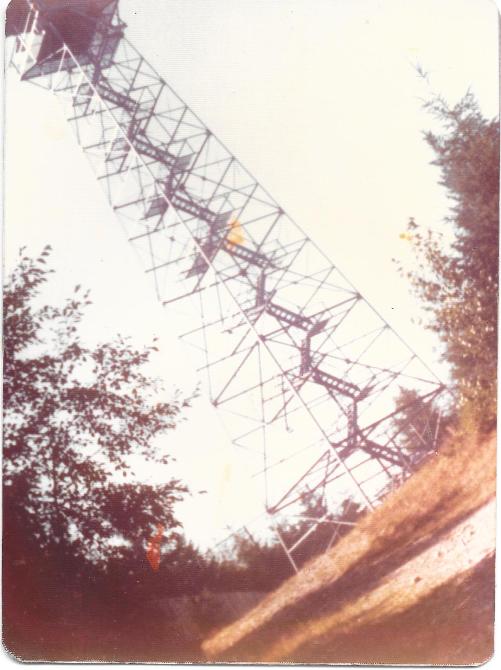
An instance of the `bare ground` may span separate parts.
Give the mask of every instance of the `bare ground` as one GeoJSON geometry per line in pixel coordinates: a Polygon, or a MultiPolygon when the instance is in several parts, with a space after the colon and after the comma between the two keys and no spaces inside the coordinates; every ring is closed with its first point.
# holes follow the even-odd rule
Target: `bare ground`
{"type": "Polygon", "coordinates": [[[454,438],[411,479],[387,498],[383,505],[363,518],[356,528],[331,550],[308,564],[243,618],[214,635],[204,643],[204,651],[210,659],[245,662],[402,663],[475,664],[484,661],[492,654],[495,466],[495,439],[483,440],[454,438]]]}

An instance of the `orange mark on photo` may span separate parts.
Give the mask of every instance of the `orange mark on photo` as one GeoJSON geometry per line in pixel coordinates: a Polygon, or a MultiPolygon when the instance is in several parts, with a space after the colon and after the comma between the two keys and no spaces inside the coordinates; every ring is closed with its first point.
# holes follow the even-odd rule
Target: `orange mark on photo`
{"type": "Polygon", "coordinates": [[[242,225],[236,218],[230,222],[229,227],[229,231],[227,235],[227,243],[230,245],[242,245],[245,239],[242,225]]]}
{"type": "Polygon", "coordinates": [[[160,549],[163,536],[165,528],[162,524],[158,524],[156,533],[153,535],[148,543],[146,551],[146,556],[149,563],[153,571],[158,571],[160,563],[160,549]]]}

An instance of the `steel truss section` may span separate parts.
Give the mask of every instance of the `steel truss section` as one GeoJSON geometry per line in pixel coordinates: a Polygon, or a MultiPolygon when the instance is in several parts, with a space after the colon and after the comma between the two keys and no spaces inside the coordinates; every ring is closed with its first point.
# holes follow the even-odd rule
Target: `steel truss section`
{"type": "MultiPolygon", "coordinates": [[[[23,28],[16,37],[11,62],[22,77],[55,93],[117,216],[150,275],[159,301],[176,312],[181,336],[195,350],[208,395],[223,416],[235,445],[239,447],[252,475],[261,479],[266,511],[273,517],[296,513],[308,498],[322,499],[333,510],[348,497],[372,509],[392,480],[407,477],[436,447],[443,385],[321,251],[124,37],[116,0],[107,3],[85,52],[77,56],[66,42],[40,59],[47,36],[47,22],[35,1],[30,3],[23,28]]],[[[302,537],[284,549],[295,567],[294,552],[322,519],[313,519],[302,537]]]]}

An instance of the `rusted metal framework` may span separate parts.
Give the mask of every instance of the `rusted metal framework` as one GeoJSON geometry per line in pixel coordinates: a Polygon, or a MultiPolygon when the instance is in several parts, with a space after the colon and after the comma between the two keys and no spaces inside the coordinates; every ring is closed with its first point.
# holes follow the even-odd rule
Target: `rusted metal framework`
{"type": "MultiPolygon", "coordinates": [[[[23,79],[52,91],[62,104],[71,125],[131,243],[135,246],[152,281],[159,300],[174,313],[171,323],[179,328],[179,335],[194,348],[210,400],[221,413],[234,442],[248,463],[249,474],[262,480],[265,510],[272,518],[287,512],[301,514],[301,506],[310,496],[322,499],[330,510],[349,496],[372,508],[392,481],[409,475],[423,459],[436,449],[443,385],[281,207],[124,37],[125,26],[118,16],[118,0],[87,0],[63,1],[20,0],[11,5],[6,30],[14,39],[11,62],[23,79]]],[[[291,546],[283,545],[294,566],[294,552],[321,519],[311,519],[311,528],[291,546]]]]}

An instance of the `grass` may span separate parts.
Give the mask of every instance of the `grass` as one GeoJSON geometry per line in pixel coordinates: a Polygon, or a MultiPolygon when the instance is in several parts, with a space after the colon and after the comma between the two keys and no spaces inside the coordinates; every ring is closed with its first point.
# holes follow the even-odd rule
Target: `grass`
{"type": "MultiPolygon", "coordinates": [[[[450,436],[439,454],[431,459],[399,489],[389,495],[380,507],[363,518],[355,528],[327,553],[313,560],[266,599],[245,617],[211,637],[203,646],[210,658],[235,661],[272,660],[269,655],[279,639],[291,638],[313,618],[318,621],[375,589],[392,572],[435,543],[459,522],[495,496],[495,436],[480,441],[475,434],[468,436],[457,434],[450,436]]],[[[367,658],[378,658],[380,662],[396,662],[392,658],[402,658],[402,644],[405,648],[420,647],[409,639],[406,643],[400,626],[390,615],[382,622],[371,624],[368,630],[354,628],[344,632],[344,642],[336,647],[336,657],[332,657],[333,646],[328,659],[322,656],[326,648],[319,641],[315,650],[310,649],[308,660],[318,662],[368,662],[367,658]],[[396,639],[397,649],[388,642],[396,639]]],[[[407,613],[417,624],[405,629],[416,633],[430,651],[429,637],[437,627],[425,613],[427,607],[438,611],[436,602],[444,601],[442,626],[447,649],[461,648],[457,640],[461,628],[447,622],[447,614],[456,611],[453,602],[460,586],[468,591],[480,578],[474,570],[458,579],[456,586],[444,584],[442,588],[450,590],[428,595],[421,604],[410,607],[407,613]]],[[[480,606],[478,602],[463,598],[467,610],[476,612],[480,606]]],[[[483,609],[485,620],[489,619],[491,605],[488,601],[483,609]]],[[[435,645],[428,655],[446,653],[435,645]]],[[[289,661],[304,660],[299,648],[296,658],[282,658],[289,661]]],[[[481,654],[472,647],[470,655],[481,654]]],[[[409,662],[429,662],[419,658],[409,662]]],[[[460,637],[462,642],[467,638],[463,631],[460,637]]],[[[309,645],[302,644],[303,654],[309,645]]],[[[486,567],[481,575],[489,574],[486,567]]]]}

